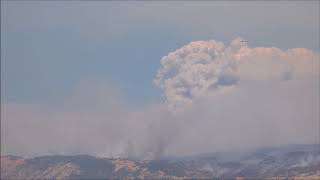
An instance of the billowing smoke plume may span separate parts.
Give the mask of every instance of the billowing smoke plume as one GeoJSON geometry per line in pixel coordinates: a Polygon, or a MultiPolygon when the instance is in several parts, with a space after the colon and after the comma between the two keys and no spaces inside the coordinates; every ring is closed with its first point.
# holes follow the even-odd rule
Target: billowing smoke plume
{"type": "Polygon", "coordinates": [[[155,80],[155,84],[162,89],[167,103],[170,109],[174,111],[180,111],[191,106],[193,100],[205,96],[209,93],[215,91],[222,91],[227,88],[231,88],[243,80],[264,80],[284,81],[305,76],[316,75],[319,71],[319,56],[309,50],[301,48],[284,51],[277,48],[251,48],[247,46],[247,42],[241,38],[235,38],[228,47],[223,43],[212,40],[208,41],[200,41],[192,42],[175,51],[170,53],[161,59],[161,63],[162,67],[159,69],[155,80]]]}
{"type": "Polygon", "coordinates": [[[222,42],[210,41],[201,41],[193,42],[161,58],[161,66],[154,81],[163,91],[166,103],[150,104],[139,107],[130,107],[121,92],[113,84],[107,83],[85,83],[76,90],[73,96],[61,103],[58,108],[37,104],[18,104],[10,103],[1,105],[1,153],[6,154],[28,155],[59,154],[90,154],[113,157],[160,158],[167,155],[187,155],[205,152],[212,152],[221,150],[242,149],[265,146],[271,146],[294,143],[316,143],[320,142],[319,131],[319,54],[303,48],[284,50],[263,47],[251,48],[241,38],[237,38],[227,47],[222,42]]]}

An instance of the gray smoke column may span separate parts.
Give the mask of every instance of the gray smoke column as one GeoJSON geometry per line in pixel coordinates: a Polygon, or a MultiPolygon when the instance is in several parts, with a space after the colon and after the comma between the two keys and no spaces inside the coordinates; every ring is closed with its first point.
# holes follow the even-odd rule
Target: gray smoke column
{"type": "Polygon", "coordinates": [[[199,98],[204,97],[213,92],[220,91],[225,91],[234,87],[242,80],[283,81],[319,73],[319,66],[318,55],[307,49],[301,48],[291,49],[284,51],[273,47],[269,48],[265,47],[250,48],[242,38],[235,38],[229,46],[225,46],[223,42],[218,42],[214,40],[204,41],[198,41],[192,42],[161,58],[161,67],[158,71],[154,82],[163,92],[166,103],[171,111],[176,112],[180,112],[192,106],[194,100],[199,98]]]}

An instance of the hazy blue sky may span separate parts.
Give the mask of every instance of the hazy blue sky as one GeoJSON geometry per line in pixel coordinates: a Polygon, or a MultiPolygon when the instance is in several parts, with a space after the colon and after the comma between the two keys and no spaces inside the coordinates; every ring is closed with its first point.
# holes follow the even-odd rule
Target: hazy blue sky
{"type": "Polygon", "coordinates": [[[213,39],[228,42],[238,36],[248,39],[250,46],[274,46],[284,49],[298,47],[303,47],[319,51],[319,1],[299,2],[149,2],[62,2],[31,2],[19,2],[1,1],[1,102],[6,102],[54,104],[70,94],[82,81],[111,81],[123,88],[129,99],[130,103],[139,104],[151,101],[157,101],[160,97],[160,92],[154,86],[152,82],[159,66],[161,57],[191,41],[213,39]]]}

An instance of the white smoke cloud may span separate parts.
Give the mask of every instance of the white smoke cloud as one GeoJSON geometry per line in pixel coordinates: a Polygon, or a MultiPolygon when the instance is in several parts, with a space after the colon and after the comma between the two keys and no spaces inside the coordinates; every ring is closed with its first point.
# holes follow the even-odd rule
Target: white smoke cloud
{"type": "Polygon", "coordinates": [[[173,137],[175,133],[176,122],[161,104],[149,104],[142,107],[130,107],[121,90],[117,85],[109,82],[86,82],[79,85],[71,96],[67,98],[56,108],[45,105],[37,104],[21,104],[13,103],[1,104],[1,154],[7,154],[27,156],[35,156],[51,154],[88,154],[109,157],[117,157],[146,158],[150,159],[162,157],[165,153],[165,149],[170,143],[169,139],[173,137]]]}
{"type": "Polygon", "coordinates": [[[170,109],[175,112],[181,111],[190,106],[194,100],[211,92],[229,89],[244,80],[263,80],[284,81],[292,79],[296,79],[301,77],[315,75],[319,74],[319,55],[307,49],[301,48],[291,49],[284,51],[274,47],[270,48],[262,47],[252,48],[248,47],[247,42],[241,38],[237,38],[233,40],[229,46],[225,46],[224,43],[212,40],[208,41],[198,41],[192,42],[175,51],[170,53],[161,59],[161,63],[162,67],[159,69],[154,82],[163,92],[166,101],[170,109]]]}
{"type": "Polygon", "coordinates": [[[301,48],[284,51],[279,49],[262,47],[251,48],[240,38],[236,38],[228,47],[221,42],[211,41],[201,41],[193,42],[161,58],[161,66],[154,81],[163,91],[166,103],[147,104],[141,107],[130,107],[123,93],[114,84],[106,83],[85,83],[76,90],[73,95],[60,104],[59,109],[53,109],[41,104],[1,104],[1,153],[32,156],[47,154],[89,154],[105,156],[122,157],[157,158],[169,155],[187,155],[205,152],[213,152],[221,150],[242,149],[265,146],[271,146],[294,143],[316,143],[320,142],[319,131],[319,55],[309,50],[301,48]]]}

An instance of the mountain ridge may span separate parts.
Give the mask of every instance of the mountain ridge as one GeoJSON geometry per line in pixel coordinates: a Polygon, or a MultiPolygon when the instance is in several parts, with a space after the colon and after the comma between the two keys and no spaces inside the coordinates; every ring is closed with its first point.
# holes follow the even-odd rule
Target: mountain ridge
{"type": "Polygon", "coordinates": [[[320,156],[319,145],[303,145],[299,146],[259,149],[248,153],[234,160],[226,158],[229,154],[217,153],[210,153],[177,158],[169,158],[150,160],[142,160],[126,158],[111,158],[97,157],[89,155],[49,155],[25,159],[21,157],[9,155],[1,156],[1,179],[138,179],[156,179],[203,178],[207,179],[213,178],[230,179],[242,177],[243,178],[280,178],[295,177],[313,179],[320,179],[320,156]]]}

